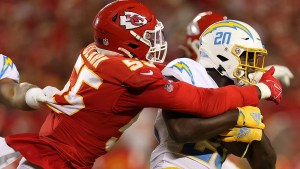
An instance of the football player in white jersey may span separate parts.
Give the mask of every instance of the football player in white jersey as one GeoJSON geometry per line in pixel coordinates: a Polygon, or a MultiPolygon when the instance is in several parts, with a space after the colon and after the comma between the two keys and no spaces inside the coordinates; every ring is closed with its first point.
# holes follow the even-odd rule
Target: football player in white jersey
{"type": "MultiPolygon", "coordinates": [[[[0,54],[0,103],[10,107],[25,110],[25,111],[37,109],[40,107],[40,102],[46,101],[46,97],[44,94],[43,90],[36,86],[27,82],[19,83],[19,73],[15,65],[9,57],[2,54],[0,54]]],[[[0,149],[0,155],[9,154],[6,159],[0,158],[0,168],[4,168],[2,166],[8,165],[12,161],[18,158],[18,152],[16,152],[10,148],[3,147],[1,145],[0,149]]],[[[6,145],[4,138],[0,137],[0,144],[2,145],[6,145]]]]}
{"type": "MultiPolygon", "coordinates": [[[[170,168],[175,169],[219,169],[229,153],[233,153],[239,156],[245,156],[249,162],[252,168],[275,168],[276,155],[267,137],[262,131],[264,127],[259,109],[255,107],[244,107],[237,110],[233,110],[212,118],[200,118],[193,116],[171,113],[165,110],[158,113],[155,126],[155,133],[158,139],[159,144],[153,152],[151,158],[151,169],[166,169],[170,168]],[[230,148],[236,146],[237,150],[230,148]],[[248,120],[257,121],[252,123],[248,120]],[[241,151],[239,148],[247,151],[241,151]]],[[[240,86],[257,83],[257,75],[264,71],[264,57],[268,54],[262,44],[259,36],[253,28],[247,24],[239,21],[231,20],[226,20],[215,23],[206,29],[201,36],[200,41],[200,64],[190,59],[185,58],[177,59],[169,63],[163,71],[164,75],[173,79],[187,82],[196,86],[211,88],[217,88],[223,86],[235,84],[240,86]]],[[[274,74],[274,67],[266,73],[274,74]]],[[[260,80],[264,80],[263,76],[260,80]]]]}
{"type": "MultiPolygon", "coordinates": [[[[212,24],[218,21],[225,20],[227,19],[227,17],[217,13],[210,11],[206,11],[208,12],[204,12],[200,13],[188,24],[186,34],[186,38],[184,44],[183,44],[178,47],[184,51],[184,57],[190,58],[198,62],[200,57],[199,48],[199,40],[200,36],[205,29],[212,24]]],[[[294,75],[288,67],[281,65],[269,65],[265,67],[265,69],[269,69],[273,66],[275,69],[273,76],[278,79],[281,83],[287,87],[291,86],[290,85],[290,81],[293,79],[294,75]]],[[[261,78],[262,74],[261,72],[257,72],[257,75],[256,80],[257,82],[261,78]]]]}

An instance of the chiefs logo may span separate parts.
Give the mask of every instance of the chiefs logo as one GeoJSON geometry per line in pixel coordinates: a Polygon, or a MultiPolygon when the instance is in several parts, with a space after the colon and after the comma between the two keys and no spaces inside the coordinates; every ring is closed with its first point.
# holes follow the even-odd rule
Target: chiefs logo
{"type": "Polygon", "coordinates": [[[132,12],[126,12],[125,10],[125,14],[124,16],[120,16],[120,24],[121,26],[125,26],[125,27],[127,30],[132,29],[134,29],[142,26],[146,24],[147,24],[148,21],[145,19],[147,18],[139,14],[132,12]]]}

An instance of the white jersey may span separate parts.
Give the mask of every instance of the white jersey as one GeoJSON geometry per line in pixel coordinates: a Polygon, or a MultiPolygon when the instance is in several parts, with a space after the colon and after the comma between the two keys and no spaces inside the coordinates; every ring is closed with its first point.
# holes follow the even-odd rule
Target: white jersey
{"type": "MultiPolygon", "coordinates": [[[[159,111],[156,119],[155,126],[155,134],[159,143],[159,144],[152,153],[151,158],[151,169],[175,168],[184,169],[220,169],[224,160],[227,156],[224,150],[217,141],[216,137],[208,140],[202,141],[195,143],[191,143],[181,144],[177,143],[170,137],[164,120],[161,111],[159,111]]],[[[179,58],[169,63],[162,71],[163,75],[167,77],[169,76],[196,86],[198,87],[211,88],[218,88],[216,83],[208,74],[203,66],[196,62],[190,59],[184,58],[179,58]]]]}
{"type": "Polygon", "coordinates": [[[10,58],[4,55],[0,54],[0,80],[5,78],[9,78],[18,82],[19,82],[19,73],[15,65],[10,58]]]}

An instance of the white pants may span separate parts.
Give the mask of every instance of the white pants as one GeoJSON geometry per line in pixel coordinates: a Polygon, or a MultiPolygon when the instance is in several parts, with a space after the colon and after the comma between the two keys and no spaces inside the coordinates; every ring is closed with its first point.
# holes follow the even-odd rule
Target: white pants
{"type": "Polygon", "coordinates": [[[20,161],[18,166],[17,169],[42,169],[42,168],[30,163],[31,162],[28,162],[23,156],[21,160],[22,161],[20,161]]]}
{"type": "Polygon", "coordinates": [[[150,168],[151,169],[217,169],[214,167],[212,167],[208,164],[203,163],[200,161],[196,159],[189,158],[183,155],[172,153],[163,153],[153,159],[151,159],[150,168]]]}
{"type": "MultiPolygon", "coordinates": [[[[154,158],[151,158],[150,169],[217,169],[217,167],[213,164],[215,163],[208,163],[196,158],[184,156],[184,155],[172,153],[163,153],[158,156],[154,158]]],[[[221,169],[239,169],[236,165],[229,160],[227,159],[222,165],[221,169]]],[[[217,153],[213,154],[216,155],[216,154],[217,153]]]]}
{"type": "Polygon", "coordinates": [[[5,142],[5,138],[1,137],[0,138],[0,151],[1,149],[0,154],[0,169],[1,169],[9,165],[14,162],[20,157],[21,157],[20,153],[14,150],[14,149],[7,145],[6,140],[5,142]]]}

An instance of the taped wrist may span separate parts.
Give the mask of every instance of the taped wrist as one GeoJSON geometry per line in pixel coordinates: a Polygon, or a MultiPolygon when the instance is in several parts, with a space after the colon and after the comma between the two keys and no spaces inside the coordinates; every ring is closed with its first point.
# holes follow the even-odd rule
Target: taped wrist
{"type": "Polygon", "coordinates": [[[36,98],[38,97],[36,97],[39,93],[43,93],[43,90],[39,88],[35,87],[37,88],[32,88],[27,91],[25,95],[25,100],[27,105],[32,108],[35,109],[41,108],[40,107],[39,103],[36,98]]]}
{"type": "Polygon", "coordinates": [[[256,85],[259,89],[261,92],[261,98],[259,99],[266,99],[270,97],[271,95],[271,91],[267,85],[263,83],[257,83],[256,85]]]}

